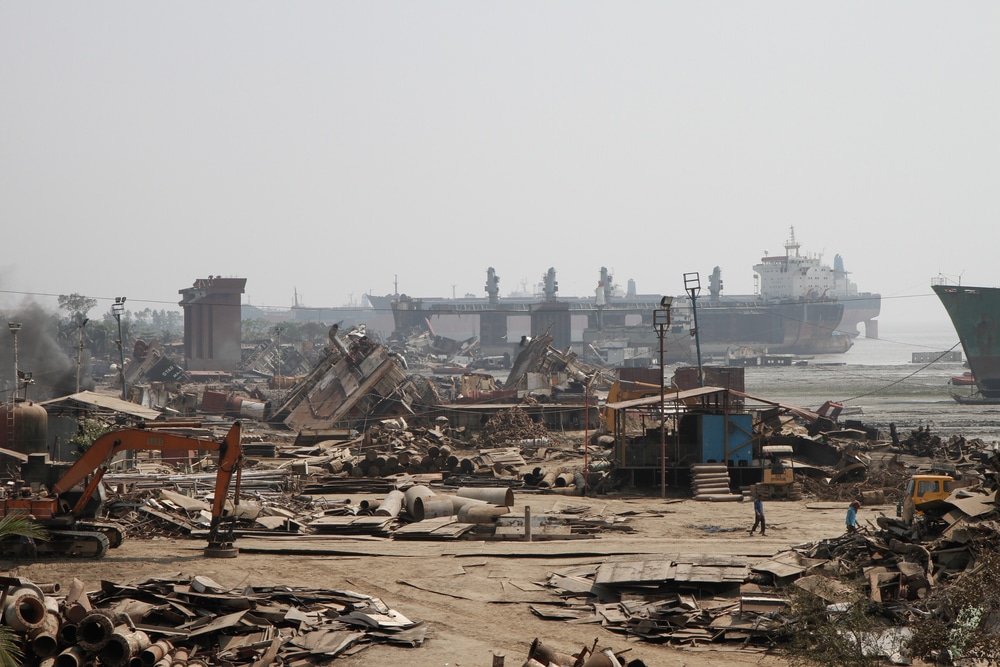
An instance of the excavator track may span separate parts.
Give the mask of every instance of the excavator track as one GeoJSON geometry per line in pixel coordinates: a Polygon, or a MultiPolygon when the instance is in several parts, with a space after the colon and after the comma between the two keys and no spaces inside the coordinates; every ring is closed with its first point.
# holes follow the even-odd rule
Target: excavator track
{"type": "Polygon", "coordinates": [[[83,520],[76,523],[77,529],[89,532],[98,532],[107,537],[109,544],[109,548],[118,548],[124,540],[124,533],[119,525],[97,521],[83,520]]]}
{"type": "Polygon", "coordinates": [[[30,546],[22,543],[20,537],[12,536],[0,542],[0,553],[4,558],[23,559],[30,559],[34,556],[38,558],[68,558],[99,559],[105,556],[109,548],[109,539],[101,532],[82,531],[50,530],[48,540],[35,540],[35,554],[30,554],[30,546]]]}

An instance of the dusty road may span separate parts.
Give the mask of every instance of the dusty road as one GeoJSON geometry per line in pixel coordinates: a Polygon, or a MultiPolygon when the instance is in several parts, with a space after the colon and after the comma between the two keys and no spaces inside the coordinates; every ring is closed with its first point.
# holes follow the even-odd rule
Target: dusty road
{"type": "MultiPolygon", "coordinates": [[[[753,516],[750,502],[711,503],[631,497],[568,498],[551,495],[516,494],[516,512],[529,505],[533,514],[547,510],[559,502],[590,505],[592,512],[630,516],[634,533],[603,533],[596,539],[529,543],[480,542],[344,541],[344,556],[293,556],[242,552],[235,560],[204,559],[200,540],[131,540],[99,562],[43,562],[11,568],[10,574],[42,582],[60,582],[65,589],[76,576],[95,591],[101,580],[120,582],[162,574],[208,575],[225,586],[280,584],[353,590],[382,598],[384,602],[413,620],[422,620],[430,626],[429,640],[421,647],[409,649],[375,646],[355,656],[338,658],[333,664],[342,666],[397,667],[402,664],[438,667],[468,667],[490,665],[494,653],[506,655],[506,665],[522,665],[534,637],[564,652],[575,652],[597,640],[599,647],[632,648],[630,654],[650,665],[783,665],[782,659],[753,651],[738,651],[727,645],[682,650],[628,639],[594,624],[579,625],[539,619],[528,609],[531,602],[556,600],[548,590],[532,590],[531,582],[543,582],[550,573],[569,565],[598,562],[615,553],[710,553],[745,554],[753,563],[792,546],[842,534],[846,507],[809,501],[767,503],[768,537],[747,535],[753,516]]],[[[864,508],[861,519],[871,519],[879,513],[894,514],[894,507],[864,508]]]]}

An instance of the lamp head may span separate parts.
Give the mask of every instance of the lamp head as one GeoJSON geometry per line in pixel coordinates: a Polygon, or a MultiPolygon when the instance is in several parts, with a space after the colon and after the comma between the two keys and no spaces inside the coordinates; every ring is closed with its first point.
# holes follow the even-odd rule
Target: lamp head
{"type": "Polygon", "coordinates": [[[660,306],[668,309],[672,306],[673,296],[663,296],[660,300],[660,306]]]}

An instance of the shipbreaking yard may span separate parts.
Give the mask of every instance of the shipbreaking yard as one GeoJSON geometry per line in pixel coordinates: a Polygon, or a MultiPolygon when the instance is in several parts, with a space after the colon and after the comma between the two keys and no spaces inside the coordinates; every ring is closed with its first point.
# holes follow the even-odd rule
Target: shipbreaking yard
{"type": "MultiPolygon", "coordinates": [[[[877,412],[847,415],[839,403],[816,401],[807,407],[758,396],[740,369],[705,369],[708,380],[726,379],[727,386],[690,387],[691,369],[678,368],[671,388],[627,390],[612,371],[587,365],[542,335],[526,341],[504,371],[473,372],[474,344],[419,333],[393,346],[332,328],[327,347],[313,359],[279,354],[280,344],[262,345],[244,359],[242,373],[185,372],[156,344],[143,347],[124,371],[130,401],[118,399],[114,383],[41,403],[54,430],[85,415],[110,427],[109,469],[92,489],[104,496],[100,518],[112,540],[102,557],[74,558],[7,543],[4,620],[21,636],[31,665],[89,665],[400,665],[632,665],[784,664],[800,623],[794,605],[804,595],[823,602],[834,619],[840,606],[863,598],[873,612],[863,649],[897,665],[918,661],[906,651],[907,636],[922,618],[959,619],[948,592],[973,583],[986,567],[980,556],[998,547],[996,460],[989,431],[963,433],[883,420],[913,410],[912,397],[881,401],[877,412]],[[963,485],[910,523],[897,516],[897,505],[911,475],[942,471],[963,485]],[[767,536],[749,535],[754,491],[766,495],[767,536]],[[859,533],[845,534],[845,511],[854,498],[862,501],[859,533]],[[235,455],[222,438],[239,440],[238,465],[228,468],[235,455]],[[791,471],[793,486],[777,482],[780,469],[791,471]],[[219,512],[229,533],[220,538],[219,512]]],[[[29,489],[7,497],[65,513],[43,497],[64,471],[39,450],[21,453],[8,449],[29,489]]],[[[809,368],[760,371],[802,375],[809,368]]]]}

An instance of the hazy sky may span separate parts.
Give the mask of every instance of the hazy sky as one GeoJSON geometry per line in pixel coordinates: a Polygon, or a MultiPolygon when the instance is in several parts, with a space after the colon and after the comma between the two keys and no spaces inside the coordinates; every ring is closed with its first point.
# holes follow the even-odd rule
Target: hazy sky
{"type": "Polygon", "coordinates": [[[726,294],[753,291],[753,265],[766,253],[781,254],[791,226],[806,252],[841,255],[860,288],[883,293],[883,331],[894,321],[948,321],[929,285],[940,272],[965,284],[1000,285],[995,231],[1000,212],[1000,2],[585,2],[20,2],[0,1],[0,211],[6,240],[0,267],[0,302],[9,304],[27,294],[82,294],[103,300],[126,294],[132,307],[176,308],[179,290],[208,275],[248,278],[246,301],[263,306],[290,306],[296,289],[304,306],[333,306],[394,290],[418,296],[483,295],[487,266],[496,267],[502,296],[556,268],[561,295],[592,295],[602,265],[623,285],[631,278],[642,293],[681,293],[683,273],[722,267],[726,294]]]}

